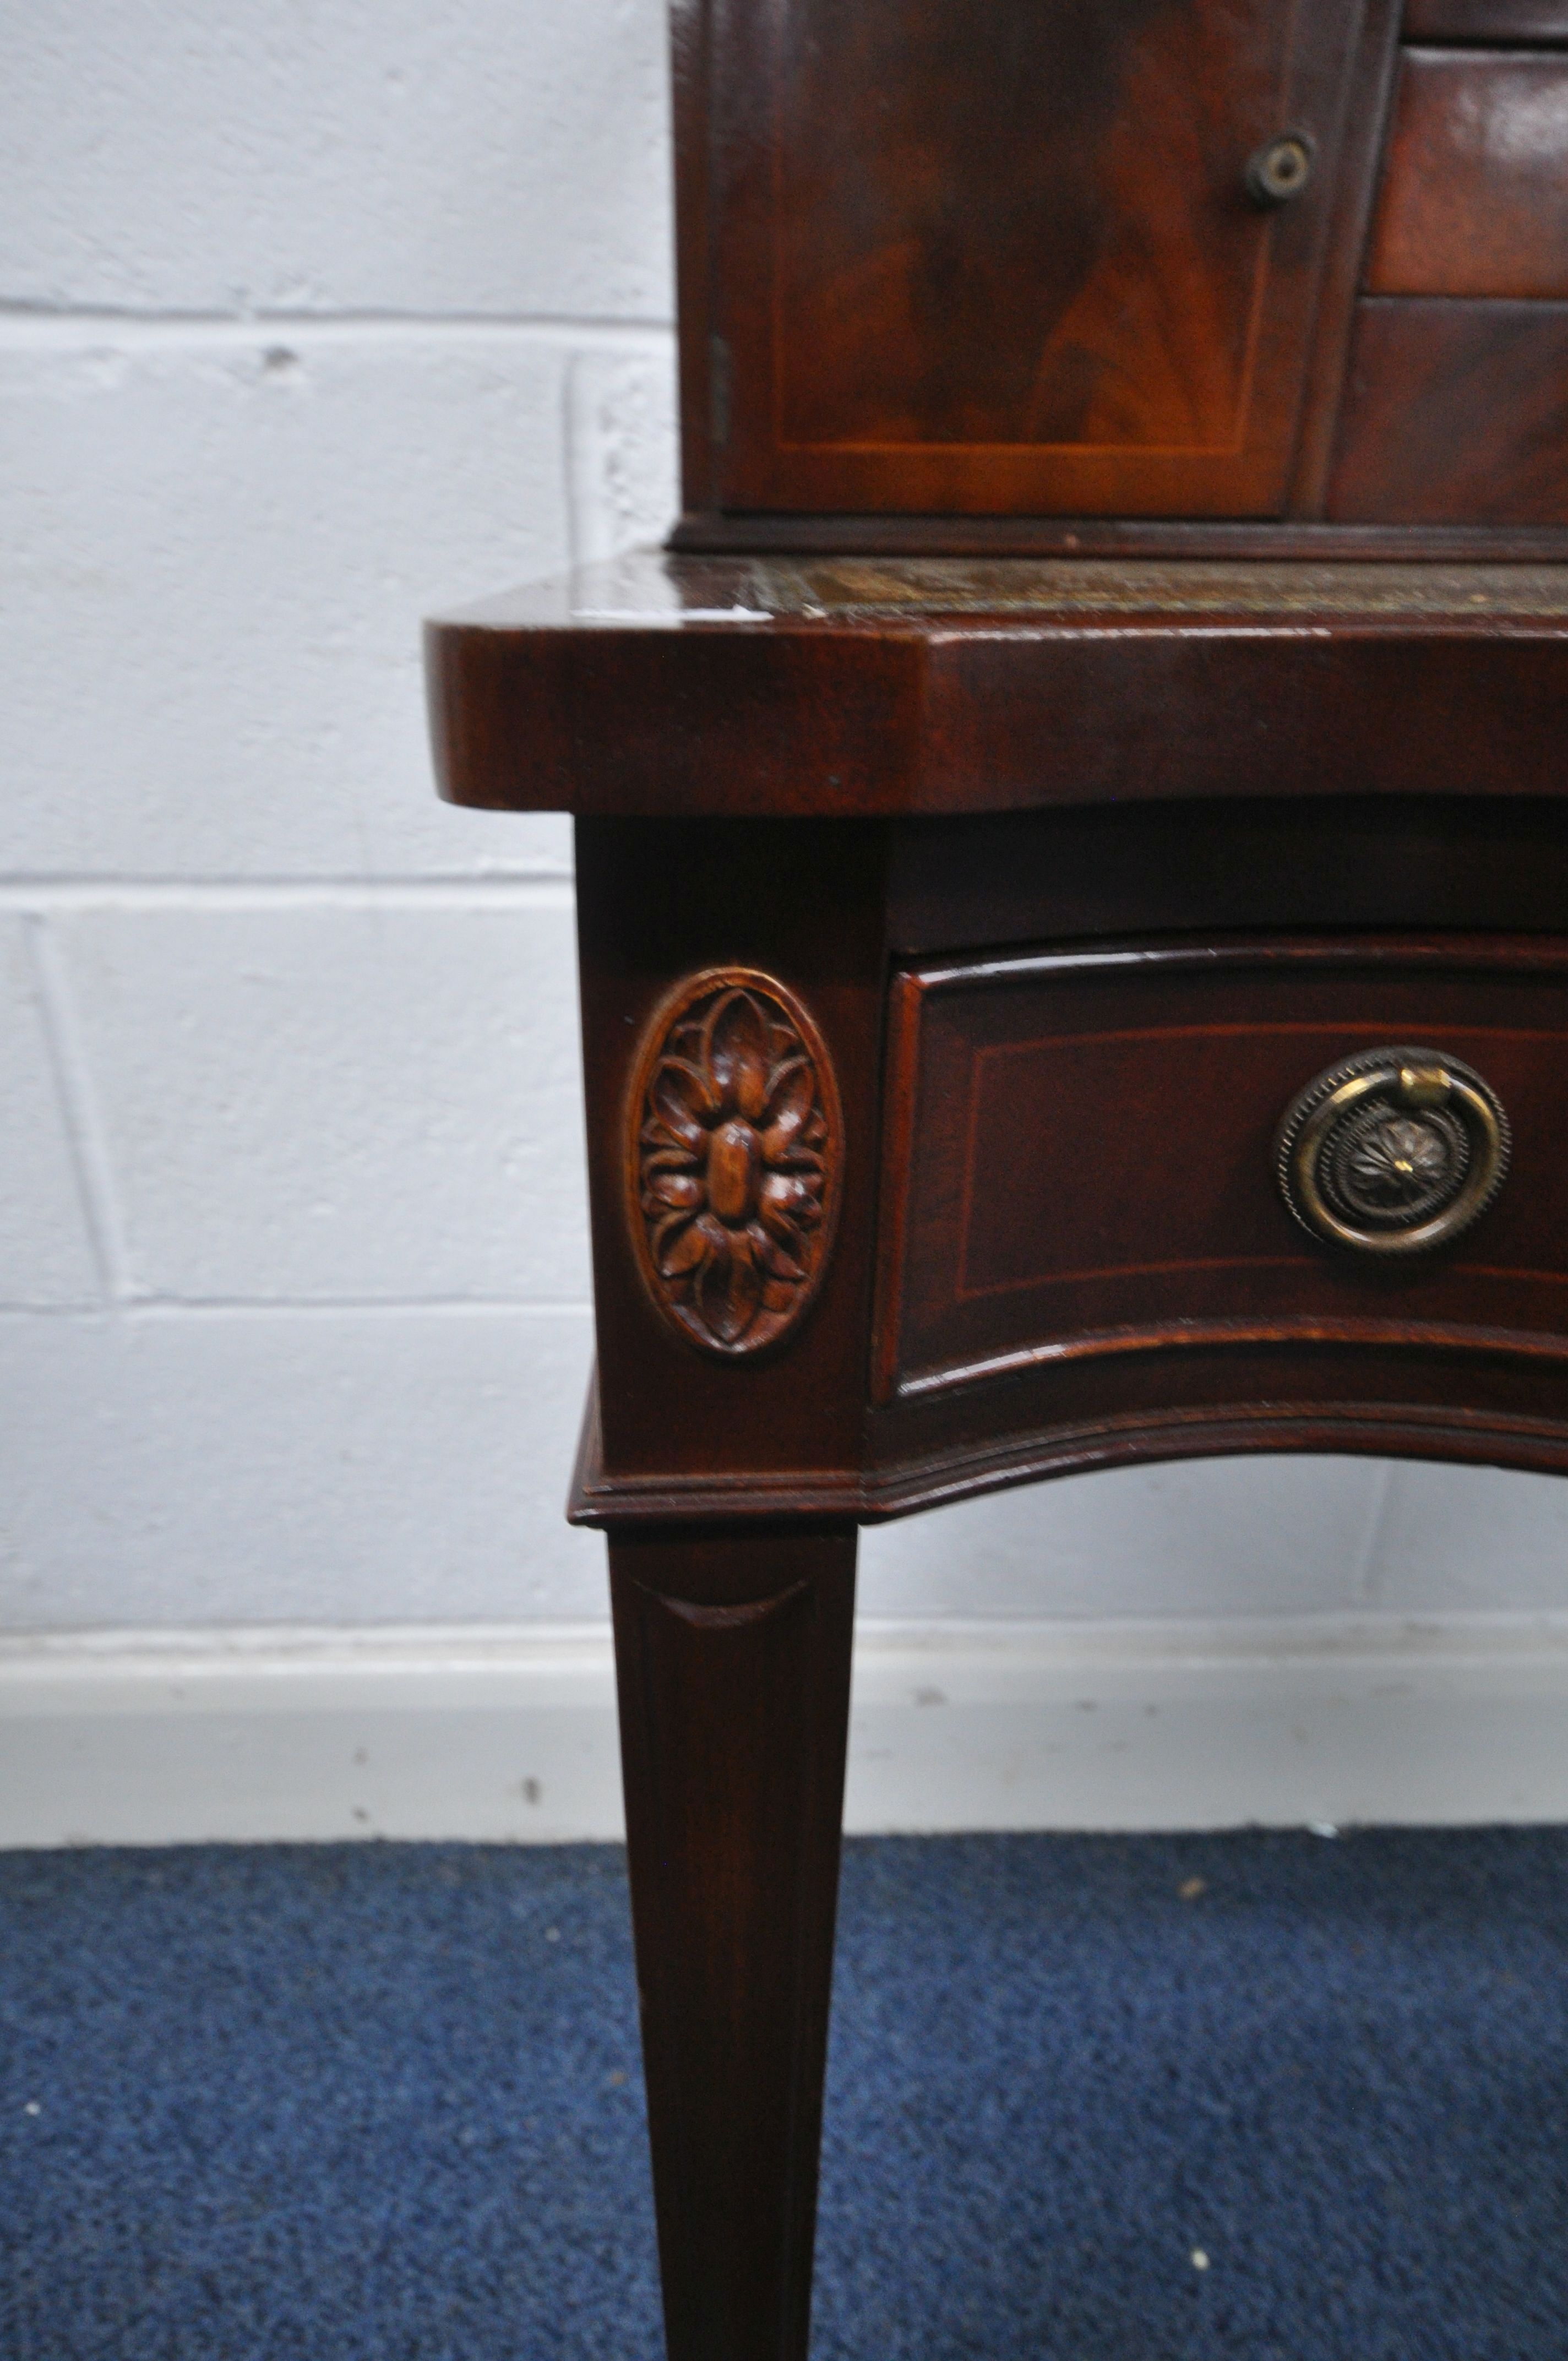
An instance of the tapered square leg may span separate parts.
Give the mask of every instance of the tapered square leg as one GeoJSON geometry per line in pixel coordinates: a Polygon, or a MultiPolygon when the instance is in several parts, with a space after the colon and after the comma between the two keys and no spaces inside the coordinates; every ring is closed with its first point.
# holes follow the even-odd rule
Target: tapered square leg
{"type": "Polygon", "coordinates": [[[669,2361],[805,2361],[806,2337],[847,1733],[856,1538],[852,1525],[680,1530],[611,1535],[610,1554],[631,1887],[669,2361]]]}

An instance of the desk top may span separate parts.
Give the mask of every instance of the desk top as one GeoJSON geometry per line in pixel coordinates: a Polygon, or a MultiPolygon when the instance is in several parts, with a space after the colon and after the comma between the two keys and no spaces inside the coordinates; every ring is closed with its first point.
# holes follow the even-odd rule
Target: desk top
{"type": "Polygon", "coordinates": [[[433,730],[443,794],[477,807],[697,817],[936,814],[1182,796],[1393,793],[1568,795],[1568,566],[1058,559],[696,558],[645,552],[524,588],[436,620],[427,628],[433,730]]]}

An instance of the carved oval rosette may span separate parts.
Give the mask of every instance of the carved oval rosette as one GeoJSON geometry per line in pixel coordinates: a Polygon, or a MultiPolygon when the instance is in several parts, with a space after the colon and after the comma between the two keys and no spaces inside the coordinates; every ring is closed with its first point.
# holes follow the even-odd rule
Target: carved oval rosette
{"type": "Polygon", "coordinates": [[[798,1000],[773,977],[750,969],[720,967],[689,976],[662,1003],[644,1033],[632,1075],[627,1126],[628,1214],[639,1268],[655,1310],[691,1344],[723,1359],[745,1358],[779,1345],[798,1327],[819,1289],[830,1253],[840,1191],[842,1122],[836,1079],[822,1037],[798,1000]]]}

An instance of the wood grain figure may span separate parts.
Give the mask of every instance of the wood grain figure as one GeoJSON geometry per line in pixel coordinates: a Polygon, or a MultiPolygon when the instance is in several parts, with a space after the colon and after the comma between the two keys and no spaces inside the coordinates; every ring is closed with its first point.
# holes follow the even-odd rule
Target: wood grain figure
{"type": "Polygon", "coordinates": [[[1568,52],[1431,49],[1405,51],[1365,282],[1374,295],[1568,300],[1568,52]]]}

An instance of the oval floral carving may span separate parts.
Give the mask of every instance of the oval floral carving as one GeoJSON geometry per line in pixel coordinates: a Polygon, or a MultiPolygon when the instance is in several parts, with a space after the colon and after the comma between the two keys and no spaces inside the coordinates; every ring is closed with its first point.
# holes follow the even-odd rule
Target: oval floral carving
{"type": "Polygon", "coordinates": [[[757,971],[709,970],[689,979],[663,1004],[647,1030],[634,1075],[630,1112],[629,1173],[632,1228],[642,1275],[656,1305],[690,1342],[718,1356],[741,1357],[775,1344],[801,1320],[822,1280],[836,1221],[842,1133],[838,1094],[829,1058],[814,1024],[785,986],[757,971]]]}

